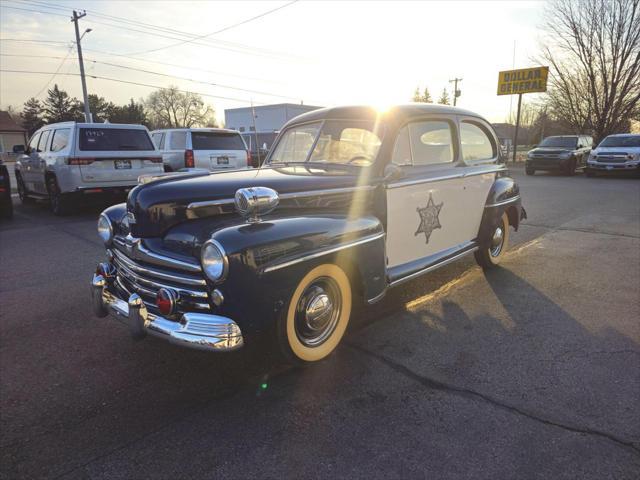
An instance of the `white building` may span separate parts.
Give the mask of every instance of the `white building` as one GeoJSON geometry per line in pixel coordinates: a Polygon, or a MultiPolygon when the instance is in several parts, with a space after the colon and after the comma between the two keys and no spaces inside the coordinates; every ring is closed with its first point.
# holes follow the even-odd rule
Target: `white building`
{"type": "Polygon", "coordinates": [[[323,107],[301,104],[283,103],[282,104],[264,105],[260,106],[229,109],[225,109],[225,128],[236,130],[242,133],[255,132],[275,132],[280,130],[287,121],[303,113],[318,109],[323,107]],[[255,125],[252,116],[252,111],[255,115],[255,125]]]}

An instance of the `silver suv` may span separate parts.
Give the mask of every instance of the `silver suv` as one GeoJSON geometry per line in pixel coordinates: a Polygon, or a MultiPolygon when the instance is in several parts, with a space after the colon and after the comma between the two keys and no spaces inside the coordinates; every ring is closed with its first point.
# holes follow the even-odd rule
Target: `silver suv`
{"type": "Polygon", "coordinates": [[[137,185],[138,177],[143,174],[155,174],[163,172],[161,156],[155,149],[147,128],[141,125],[64,122],[45,126],[34,133],[24,154],[16,161],[16,181],[21,202],[26,203],[35,198],[48,199],[54,214],[61,215],[69,213],[85,195],[94,195],[110,193],[124,194],[137,185]]]}
{"type": "Polygon", "coordinates": [[[212,128],[184,128],[180,129],[164,129],[151,132],[154,143],[162,154],[165,171],[174,172],[186,168],[192,168],[205,169],[210,171],[245,168],[251,163],[250,155],[243,139],[239,132],[233,130],[212,128]]]}

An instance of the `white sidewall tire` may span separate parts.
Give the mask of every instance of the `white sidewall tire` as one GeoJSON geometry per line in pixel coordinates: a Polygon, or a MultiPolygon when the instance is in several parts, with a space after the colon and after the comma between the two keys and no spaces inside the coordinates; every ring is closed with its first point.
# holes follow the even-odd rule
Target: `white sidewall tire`
{"type": "Polygon", "coordinates": [[[503,231],[503,241],[501,249],[497,256],[492,256],[489,248],[487,253],[489,261],[494,265],[498,265],[508,249],[510,232],[509,227],[509,220],[506,211],[502,215],[501,219],[503,231]]]}
{"type": "Polygon", "coordinates": [[[340,342],[348,326],[352,307],[352,293],[349,278],[341,268],[334,264],[322,264],[309,271],[298,284],[289,302],[285,318],[286,340],[288,348],[296,359],[303,362],[315,362],[323,359],[333,352],[340,342]],[[297,303],[307,287],[314,281],[321,277],[329,277],[337,283],[342,297],[341,302],[341,309],[336,327],[329,337],[321,344],[315,347],[309,347],[303,344],[298,338],[295,327],[295,315],[297,303]]]}

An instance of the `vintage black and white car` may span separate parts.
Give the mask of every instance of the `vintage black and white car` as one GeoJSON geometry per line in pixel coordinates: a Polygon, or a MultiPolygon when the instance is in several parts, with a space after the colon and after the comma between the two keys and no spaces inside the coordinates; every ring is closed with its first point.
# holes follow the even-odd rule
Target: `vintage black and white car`
{"type": "Polygon", "coordinates": [[[331,353],[343,337],[356,301],[371,304],[380,301],[388,290],[471,253],[485,269],[498,265],[508,246],[510,226],[516,229],[525,214],[517,185],[501,161],[498,140],[489,123],[476,114],[459,108],[413,103],[379,111],[370,107],[343,107],[318,110],[296,117],[283,128],[261,169],[189,174],[148,181],[131,190],[126,203],[108,208],[100,216],[97,230],[107,249],[106,261],[99,264],[92,282],[93,308],[99,318],[110,314],[126,323],[135,339],[150,333],[180,345],[212,351],[229,351],[270,336],[289,360],[300,363],[319,361],[331,353]]]}

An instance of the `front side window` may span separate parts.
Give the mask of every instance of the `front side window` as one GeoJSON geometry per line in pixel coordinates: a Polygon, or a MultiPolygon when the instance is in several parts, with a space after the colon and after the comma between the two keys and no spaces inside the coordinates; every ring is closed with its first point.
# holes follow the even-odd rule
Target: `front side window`
{"type": "Polygon", "coordinates": [[[271,163],[296,163],[308,161],[314,163],[349,164],[360,166],[367,166],[372,164],[376,159],[381,143],[381,127],[373,122],[353,120],[328,120],[299,126],[287,130],[280,139],[271,158],[271,163]]]}
{"type": "Polygon", "coordinates": [[[50,130],[48,130],[43,132],[38,143],[37,152],[42,152],[46,150],[47,143],[50,135],[50,130]]]}
{"type": "Polygon", "coordinates": [[[460,128],[461,152],[462,150],[463,161],[468,161],[489,160],[495,158],[497,155],[494,145],[486,131],[476,124],[465,121],[461,123],[460,128]]]}
{"type": "Polygon", "coordinates": [[[57,152],[65,149],[68,144],[70,133],[70,129],[58,129],[54,131],[53,136],[51,147],[51,152],[57,152]]]}
{"type": "Polygon", "coordinates": [[[412,161],[413,165],[428,165],[454,162],[454,152],[452,126],[449,122],[437,120],[416,122],[409,124],[409,133],[412,155],[412,161]]]}
{"type": "Polygon", "coordinates": [[[138,129],[110,128],[79,128],[79,149],[83,151],[143,151],[154,150],[154,146],[146,130],[138,129]]]}
{"type": "Polygon", "coordinates": [[[40,132],[34,135],[30,140],[29,145],[29,150],[34,152],[37,151],[37,147],[41,134],[40,132]]]}
{"type": "Polygon", "coordinates": [[[182,150],[186,149],[186,139],[187,131],[173,131],[170,136],[170,150],[182,150]]]}
{"type": "Polygon", "coordinates": [[[164,143],[165,133],[163,132],[161,133],[156,133],[152,134],[152,140],[157,149],[163,149],[164,147],[164,143]]]}
{"type": "Polygon", "coordinates": [[[408,165],[412,165],[411,152],[410,142],[409,135],[409,129],[405,126],[399,131],[398,136],[395,143],[392,158],[392,163],[401,166],[408,165]]]}
{"type": "Polygon", "coordinates": [[[199,132],[193,131],[191,134],[193,150],[245,150],[245,145],[240,134],[236,133],[214,132],[199,132]]]}

